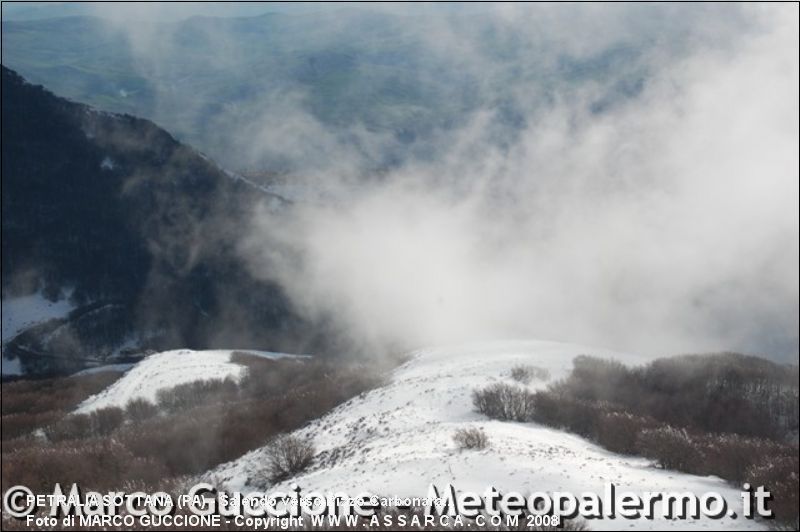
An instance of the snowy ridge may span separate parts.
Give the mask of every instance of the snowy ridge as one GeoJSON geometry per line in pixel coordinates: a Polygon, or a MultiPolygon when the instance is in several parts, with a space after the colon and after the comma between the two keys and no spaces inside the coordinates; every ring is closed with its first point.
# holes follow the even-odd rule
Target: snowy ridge
{"type": "MultiPolygon", "coordinates": [[[[457,347],[443,347],[416,351],[412,360],[396,370],[388,384],[340,406],[326,416],[295,432],[298,437],[312,438],[318,455],[309,471],[274,487],[264,478],[264,449],[255,450],[206,474],[208,480],[227,490],[288,490],[295,482],[305,491],[341,491],[353,495],[366,491],[383,496],[425,497],[432,482],[441,489],[450,482],[459,490],[483,493],[490,484],[503,492],[567,491],[577,495],[589,491],[602,495],[607,482],[615,482],[618,493],[629,490],[637,494],[652,491],[703,493],[716,490],[741,516],[741,499],[738,491],[717,477],[702,477],[657,469],[646,459],[614,454],[575,435],[534,424],[494,421],[472,410],[471,390],[499,381],[512,382],[508,373],[516,364],[530,364],[549,370],[552,380],[566,376],[576,355],[585,354],[614,358],[631,365],[644,361],[637,356],[555,342],[517,341],[457,347]],[[491,447],[482,451],[457,451],[451,437],[457,428],[481,426],[489,437],[491,447]]],[[[589,520],[589,527],[596,530],[641,529],[761,529],[761,524],[751,520],[725,518],[717,520],[589,520]]],[[[532,382],[530,389],[546,386],[547,382],[532,382]]]]}
{"type": "MultiPolygon", "coordinates": [[[[237,381],[243,377],[247,367],[230,361],[233,350],[217,350],[195,351],[183,349],[157,353],[149,356],[134,366],[119,380],[101,392],[89,398],[79,405],[76,412],[85,413],[101,408],[115,406],[124,408],[130,400],[140,398],[155,402],[158,391],[174,387],[178,385],[200,380],[233,378],[237,381]]],[[[295,356],[279,353],[246,350],[241,352],[255,356],[270,358],[279,358],[295,356]]]]}

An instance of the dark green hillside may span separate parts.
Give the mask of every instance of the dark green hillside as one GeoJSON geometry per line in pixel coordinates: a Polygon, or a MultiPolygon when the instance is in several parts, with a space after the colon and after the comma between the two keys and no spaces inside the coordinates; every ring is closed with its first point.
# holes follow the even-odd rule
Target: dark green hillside
{"type": "Polygon", "coordinates": [[[6,356],[20,356],[29,370],[44,372],[74,369],[91,361],[105,359],[128,337],[140,338],[139,347],[189,346],[199,348],[221,344],[282,349],[292,348],[296,324],[277,288],[252,279],[233,253],[230,235],[242,226],[249,205],[262,197],[262,193],[231,179],[214,164],[147,120],[102,112],[57,97],[4,67],[2,73],[2,285],[4,298],[42,290],[51,297],[72,289],[72,300],[80,307],[66,320],[43,325],[6,344],[6,356]]]}

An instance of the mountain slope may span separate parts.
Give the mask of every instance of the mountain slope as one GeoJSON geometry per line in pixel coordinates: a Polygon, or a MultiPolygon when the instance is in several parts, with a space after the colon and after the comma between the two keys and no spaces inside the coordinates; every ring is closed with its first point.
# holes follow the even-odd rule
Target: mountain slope
{"type": "Polygon", "coordinates": [[[4,300],[41,292],[52,302],[68,295],[75,309],[67,316],[30,327],[14,338],[3,338],[5,357],[21,359],[27,373],[55,373],[69,371],[109,359],[123,344],[137,348],[212,347],[222,344],[283,350],[293,348],[299,322],[293,318],[279,289],[251,277],[234,253],[235,233],[244,222],[249,207],[266,196],[241,180],[233,180],[208,159],[184,145],[151,122],[126,115],[99,112],[87,106],[61,99],[2,67],[2,240],[2,287],[4,300]]]}
{"type": "MultiPolygon", "coordinates": [[[[294,482],[305,491],[342,492],[353,495],[366,491],[383,496],[426,497],[431,482],[441,489],[450,482],[456,489],[481,493],[490,485],[503,492],[567,491],[577,494],[588,491],[602,495],[605,483],[614,481],[619,492],[669,491],[702,493],[717,490],[741,516],[741,496],[729,484],[715,477],[701,477],[657,469],[646,459],[614,454],[572,434],[529,423],[500,422],[488,419],[472,410],[471,392],[493,382],[510,381],[510,369],[518,364],[531,364],[550,371],[550,381],[566,376],[574,356],[591,354],[631,363],[643,362],[636,356],[566,344],[530,341],[436,348],[417,351],[412,360],[394,372],[391,383],[352,400],[294,434],[314,441],[318,455],[309,471],[272,487],[264,475],[265,449],[254,451],[209,473],[207,477],[231,490],[287,491],[294,482]],[[459,451],[451,440],[456,429],[481,426],[489,437],[490,447],[481,451],[459,451]]],[[[636,529],[761,528],[758,522],[725,518],[719,520],[673,521],[660,519],[636,521],[636,529]]],[[[590,521],[590,528],[616,530],[629,524],[614,520],[590,521]]],[[[531,388],[544,387],[547,382],[532,383],[531,388]]]]}

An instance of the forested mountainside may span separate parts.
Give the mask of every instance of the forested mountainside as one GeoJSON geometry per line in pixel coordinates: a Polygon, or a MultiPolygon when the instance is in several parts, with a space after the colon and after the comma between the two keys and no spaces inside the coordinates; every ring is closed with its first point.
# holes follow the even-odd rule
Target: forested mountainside
{"type": "Polygon", "coordinates": [[[270,198],[241,180],[233,179],[204,156],[179,142],[150,121],[131,116],[103,112],[58,97],[39,86],[32,85],[10,69],[2,67],[2,285],[4,309],[20,297],[38,292],[50,301],[68,297],[74,309],[66,316],[34,324],[9,338],[4,324],[3,352],[6,361],[18,359],[25,374],[65,372],[149,348],[158,349],[174,346],[207,347],[223,344],[289,350],[300,347],[303,325],[293,316],[279,289],[250,275],[233,250],[235,234],[252,204],[267,199],[280,206],[280,198],[270,198]]]}

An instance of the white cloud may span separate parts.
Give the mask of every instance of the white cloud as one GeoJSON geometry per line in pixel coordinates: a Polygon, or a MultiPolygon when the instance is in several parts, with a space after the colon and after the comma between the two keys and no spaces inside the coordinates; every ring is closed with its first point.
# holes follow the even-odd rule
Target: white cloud
{"type": "MultiPolygon", "coordinates": [[[[657,354],[685,351],[737,349],[796,356],[798,323],[798,51],[797,6],[754,7],[754,21],[736,42],[727,38],[740,21],[710,29],[685,52],[669,59],[649,55],[649,75],[641,92],[600,113],[590,112],[593,90],[565,89],[545,108],[531,103],[528,126],[508,149],[491,142],[492,107],[476,115],[467,127],[438,143],[434,161],[409,163],[383,179],[344,188],[350,200],[336,206],[298,206],[289,218],[260,214],[242,248],[257,273],[278,280],[299,308],[311,318],[333,318],[357,343],[372,348],[389,345],[416,345],[495,337],[536,337],[587,342],[657,354]],[[714,30],[726,35],[721,46],[714,46],[714,30]]],[[[566,45],[583,53],[596,46],[572,42],[566,45]]],[[[618,27],[626,30],[640,19],[621,18],[618,27]]],[[[680,8],[682,17],[696,16],[691,7],[680,8]]],[[[557,18],[558,36],[570,25],[557,18]]],[[[598,36],[606,45],[616,31],[598,36]]],[[[524,81],[515,91],[525,95],[524,81]]]]}

